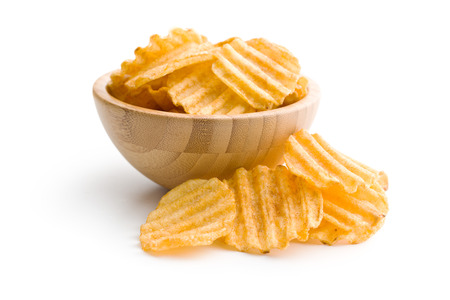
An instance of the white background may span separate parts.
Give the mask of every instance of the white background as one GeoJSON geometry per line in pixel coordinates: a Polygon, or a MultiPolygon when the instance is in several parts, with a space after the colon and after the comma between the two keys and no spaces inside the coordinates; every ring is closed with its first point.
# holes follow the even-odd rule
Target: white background
{"type": "Polygon", "coordinates": [[[449,182],[450,25],[450,10],[444,1],[329,1],[276,1],[238,1],[141,1],[72,1],[3,1],[0,5],[0,69],[1,95],[0,118],[1,141],[0,170],[0,299],[158,299],[225,298],[234,299],[281,298],[385,299],[418,297],[432,299],[449,299],[449,182]],[[385,170],[390,178],[389,198],[390,210],[384,227],[371,239],[363,244],[329,246],[293,243],[285,251],[274,250],[268,255],[251,255],[233,251],[219,244],[156,255],[147,254],[140,249],[138,229],[165,191],[133,169],[113,146],[99,121],[91,93],[92,85],[98,76],[119,67],[123,59],[132,58],[135,47],[147,45],[149,36],[156,33],[166,35],[171,27],[193,28],[215,42],[235,35],[244,38],[263,37],[287,47],[298,56],[304,74],[314,79],[322,88],[322,102],[311,131],[318,132],[339,150],[373,167],[385,170]]]}

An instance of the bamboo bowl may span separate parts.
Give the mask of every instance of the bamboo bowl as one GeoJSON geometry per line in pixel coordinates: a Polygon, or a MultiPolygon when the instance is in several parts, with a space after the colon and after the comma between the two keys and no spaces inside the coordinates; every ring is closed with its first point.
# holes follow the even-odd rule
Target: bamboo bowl
{"type": "Polygon", "coordinates": [[[273,167],[280,163],[283,153],[283,145],[288,136],[302,128],[309,129],[316,114],[320,98],[320,90],[315,82],[309,80],[309,94],[299,102],[280,108],[268,111],[229,116],[200,116],[160,111],[138,107],[123,102],[115,98],[108,93],[106,86],[109,81],[110,72],[98,78],[93,87],[93,93],[97,110],[104,127],[111,140],[128,162],[144,175],[155,182],[170,189],[190,179],[199,178],[207,179],[212,177],[227,178],[239,167],[250,169],[259,164],[273,167]]]}

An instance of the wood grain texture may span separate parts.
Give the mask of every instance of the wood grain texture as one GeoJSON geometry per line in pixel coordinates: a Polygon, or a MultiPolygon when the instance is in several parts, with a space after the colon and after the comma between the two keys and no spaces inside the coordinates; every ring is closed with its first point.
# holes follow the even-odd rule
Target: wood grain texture
{"type": "Polygon", "coordinates": [[[309,93],[304,99],[288,106],[268,111],[228,116],[202,116],[158,111],[134,106],[123,102],[111,96],[106,88],[111,73],[107,73],[99,78],[94,84],[93,93],[98,114],[111,140],[125,158],[139,171],[153,181],[167,188],[172,188],[189,179],[198,178],[208,179],[212,177],[229,178],[237,168],[242,167],[249,169],[261,164],[273,167],[282,161],[283,144],[290,135],[302,128],[309,129],[317,112],[320,96],[319,88],[315,82],[309,80],[309,93]]]}

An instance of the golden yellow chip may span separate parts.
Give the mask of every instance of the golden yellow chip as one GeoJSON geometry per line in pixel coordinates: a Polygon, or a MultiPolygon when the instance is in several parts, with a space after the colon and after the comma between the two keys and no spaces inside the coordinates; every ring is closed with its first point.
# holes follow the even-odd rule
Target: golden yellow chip
{"type": "Polygon", "coordinates": [[[311,238],[316,238],[327,244],[333,244],[336,240],[344,239],[351,243],[358,243],[366,240],[376,232],[382,225],[388,210],[387,200],[382,185],[387,188],[387,177],[384,172],[379,172],[365,165],[350,158],[334,149],[317,134],[311,135],[305,130],[301,130],[290,137],[286,144],[285,155],[285,161],[291,172],[303,178],[322,191],[323,199],[323,221],[319,227],[311,231],[311,238]]]}
{"type": "Polygon", "coordinates": [[[250,46],[271,59],[288,71],[295,74],[300,74],[300,65],[298,61],[290,51],[284,47],[280,45],[271,42],[263,38],[255,38],[245,42],[250,46]]]}
{"type": "Polygon", "coordinates": [[[339,240],[341,240],[345,233],[342,229],[337,228],[337,227],[330,223],[325,219],[322,219],[322,221],[318,228],[311,229],[310,234],[310,239],[316,239],[323,243],[323,244],[330,245],[330,246],[337,242],[339,240]]]}
{"type": "Polygon", "coordinates": [[[211,62],[199,64],[179,70],[169,75],[167,83],[169,88],[168,93],[173,102],[176,106],[180,106],[189,114],[207,115],[220,114],[230,114],[246,113],[255,111],[252,107],[224,84],[211,70],[211,62]]]}
{"type": "Polygon", "coordinates": [[[211,50],[213,46],[209,43],[198,45],[194,43],[190,43],[182,46],[177,49],[167,53],[162,57],[148,66],[148,68],[140,72],[135,76],[126,81],[125,84],[129,89],[137,88],[153,80],[164,76],[174,71],[187,66],[210,60],[213,58],[211,50]]]}
{"type": "Polygon", "coordinates": [[[382,188],[386,191],[388,188],[388,178],[387,174],[383,171],[378,171],[362,163],[351,158],[346,155],[341,153],[341,155],[345,156],[348,159],[352,161],[356,164],[360,166],[361,168],[365,169],[373,174],[375,174],[374,175],[376,179],[375,179],[382,188]]]}
{"type": "Polygon", "coordinates": [[[317,134],[312,135],[303,129],[293,135],[291,135],[285,145],[285,153],[284,158],[288,167],[292,173],[303,178],[320,189],[329,188],[339,186],[344,189],[347,193],[354,193],[359,186],[374,183],[379,177],[379,172],[358,163],[335,150],[317,134]]]}
{"type": "Polygon", "coordinates": [[[308,93],[308,80],[306,77],[302,76],[301,76],[298,81],[296,86],[295,91],[297,94],[297,98],[300,100],[305,97],[308,93]]]}
{"type": "Polygon", "coordinates": [[[162,38],[158,35],[154,35],[150,37],[149,45],[143,48],[139,47],[135,51],[135,60],[127,60],[122,63],[121,69],[114,72],[111,76],[111,86],[122,86],[127,80],[136,75],[143,70],[147,68],[148,65],[162,57],[166,53],[182,46],[186,44],[195,43],[199,45],[208,41],[203,37],[192,30],[185,30],[176,28],[170,31],[168,37],[162,38]]]}
{"type": "Polygon", "coordinates": [[[293,175],[283,166],[279,166],[274,170],[264,166],[258,166],[249,172],[243,168],[238,169],[232,178],[226,181],[233,191],[236,203],[236,216],[232,230],[225,238],[225,242],[241,251],[266,253],[275,248],[284,249],[292,239],[298,239],[304,241],[308,239],[310,229],[319,226],[322,218],[322,198],[320,192],[312,188],[302,179],[293,175]]]}
{"type": "Polygon", "coordinates": [[[162,77],[152,81],[138,89],[133,89],[131,90],[124,85],[123,77],[120,70],[112,73],[110,82],[107,87],[110,94],[119,99],[127,103],[141,107],[161,110],[169,110],[174,107],[171,101],[170,97],[168,97],[166,86],[167,76],[162,77]]]}
{"type": "Polygon", "coordinates": [[[159,89],[155,90],[150,86],[145,86],[144,88],[130,93],[126,93],[116,97],[116,93],[113,94],[115,97],[120,99],[125,102],[133,105],[152,109],[169,111],[173,109],[174,105],[171,100],[168,94],[168,87],[163,87],[159,89]]]}
{"type": "Polygon", "coordinates": [[[162,77],[176,70],[192,64],[212,59],[213,55],[210,50],[214,47],[204,37],[191,30],[177,29],[172,30],[167,37],[162,38],[158,35],[153,35],[148,46],[143,48],[137,48],[135,52],[136,59],[123,62],[120,70],[114,72],[111,76],[111,82],[109,86],[111,90],[116,92],[116,97],[125,91],[129,93],[152,81],[162,77]],[[123,89],[120,93],[119,89],[123,89]]]}
{"type": "Polygon", "coordinates": [[[322,191],[323,199],[323,219],[321,224],[318,228],[311,230],[311,238],[317,239],[326,244],[331,245],[337,241],[343,239],[350,243],[359,243],[365,241],[381,228],[388,210],[387,200],[383,190],[377,182],[372,187],[364,186],[359,187],[357,193],[349,194],[341,191],[331,190],[322,191]]]}
{"type": "Polygon", "coordinates": [[[233,40],[238,39],[240,38],[237,37],[233,37],[229,38],[220,42],[219,42],[213,45],[216,47],[221,47],[226,44],[231,43],[233,40]]]}
{"type": "Polygon", "coordinates": [[[157,251],[186,246],[208,245],[212,243],[217,239],[229,233],[235,214],[235,203],[232,191],[222,182],[216,178],[208,180],[202,180],[200,179],[188,181],[175,188],[163,196],[156,210],[150,213],[145,224],[141,226],[141,232],[140,239],[143,250],[148,251],[157,251]]]}
{"type": "Polygon", "coordinates": [[[197,63],[205,60],[212,59],[213,55],[209,51],[213,46],[202,36],[191,30],[177,29],[172,30],[167,37],[162,38],[158,35],[153,35],[148,46],[143,48],[137,48],[135,52],[136,58],[132,60],[125,61],[122,65],[121,69],[112,73],[110,82],[108,88],[112,95],[121,100],[134,105],[155,109],[160,109],[168,111],[172,110],[174,106],[169,96],[168,98],[166,85],[167,75],[173,71],[188,65],[197,63]]]}
{"type": "Polygon", "coordinates": [[[283,102],[283,106],[289,105],[298,101],[304,98],[308,93],[308,81],[306,77],[302,76],[301,76],[298,81],[295,89],[294,92],[289,95],[285,98],[283,102]]]}
{"type": "Polygon", "coordinates": [[[219,50],[214,52],[217,59],[214,63],[212,69],[215,74],[230,88],[253,107],[259,110],[267,110],[281,105],[286,96],[293,92],[299,77],[300,67],[296,58],[288,51],[282,47],[262,39],[255,39],[245,42],[238,38],[234,38],[228,43],[224,43],[219,50]]]}
{"type": "Polygon", "coordinates": [[[169,111],[173,109],[175,107],[171,99],[168,94],[168,89],[167,87],[163,87],[157,90],[152,90],[149,86],[148,90],[151,101],[157,104],[161,109],[165,111],[169,111]]]}
{"type": "Polygon", "coordinates": [[[122,101],[133,105],[142,107],[147,108],[159,110],[161,109],[157,102],[154,101],[153,94],[159,92],[155,91],[154,91],[150,88],[146,88],[139,91],[139,92],[127,94],[123,96],[122,101]]]}

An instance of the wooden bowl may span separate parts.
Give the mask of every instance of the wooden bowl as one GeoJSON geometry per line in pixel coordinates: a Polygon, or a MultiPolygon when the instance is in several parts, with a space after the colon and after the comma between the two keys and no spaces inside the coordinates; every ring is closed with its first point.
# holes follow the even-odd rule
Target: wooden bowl
{"type": "Polygon", "coordinates": [[[288,136],[302,128],[309,129],[313,121],[319,104],[320,94],[319,88],[315,82],[309,80],[309,94],[299,102],[283,107],[268,111],[229,116],[202,116],[160,111],[138,107],[123,102],[115,98],[108,93],[106,86],[109,81],[110,73],[100,77],[93,86],[93,93],[98,113],[106,131],[113,143],[130,164],[151,180],[170,189],[192,178],[230,177],[239,166],[250,169],[259,164],[274,167],[282,161],[283,145],[288,136]]]}

